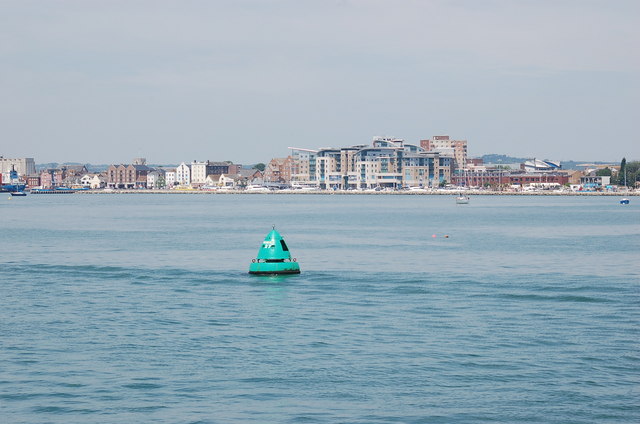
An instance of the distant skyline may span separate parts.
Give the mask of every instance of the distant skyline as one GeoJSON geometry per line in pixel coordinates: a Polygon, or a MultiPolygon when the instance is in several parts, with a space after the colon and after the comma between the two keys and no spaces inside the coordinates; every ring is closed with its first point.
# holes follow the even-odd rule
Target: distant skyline
{"type": "Polygon", "coordinates": [[[640,159],[640,139],[636,123],[640,102],[640,2],[633,0],[276,0],[88,1],[0,0],[0,93],[0,155],[7,157],[34,157],[37,162],[125,163],[142,156],[152,163],[176,163],[195,160],[229,160],[239,163],[257,163],[288,155],[288,146],[311,148],[370,143],[373,136],[395,136],[412,143],[440,134],[469,141],[469,157],[492,153],[563,160],[598,160],[615,162],[640,159]]]}

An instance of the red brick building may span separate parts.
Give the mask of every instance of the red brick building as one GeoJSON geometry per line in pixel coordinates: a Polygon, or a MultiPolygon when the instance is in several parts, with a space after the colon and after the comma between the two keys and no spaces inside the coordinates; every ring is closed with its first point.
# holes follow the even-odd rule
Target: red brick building
{"type": "Polygon", "coordinates": [[[291,156],[284,158],[276,158],[272,159],[266,167],[264,171],[264,181],[267,182],[290,183],[291,179],[292,167],[293,165],[291,156]]]}
{"type": "Polygon", "coordinates": [[[555,184],[564,185],[569,183],[569,174],[561,172],[538,172],[532,173],[507,171],[503,170],[487,170],[485,171],[468,171],[460,172],[453,176],[452,183],[455,185],[470,187],[482,187],[488,185],[492,186],[507,185],[519,185],[523,186],[533,184],[555,184]]]}
{"type": "Polygon", "coordinates": [[[106,174],[106,186],[110,188],[132,189],[133,188],[146,188],[147,184],[147,174],[153,170],[145,165],[122,165],[110,165],[106,174]]]}

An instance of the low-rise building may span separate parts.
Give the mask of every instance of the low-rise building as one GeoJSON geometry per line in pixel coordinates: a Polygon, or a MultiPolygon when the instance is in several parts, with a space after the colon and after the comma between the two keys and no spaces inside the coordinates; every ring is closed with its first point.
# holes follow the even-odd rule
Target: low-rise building
{"type": "Polygon", "coordinates": [[[94,175],[90,182],[90,188],[93,189],[101,189],[106,187],[106,177],[105,173],[99,173],[94,175]]]}
{"type": "Polygon", "coordinates": [[[30,175],[25,177],[26,186],[30,188],[39,187],[41,183],[40,182],[40,176],[38,175],[30,175]]]}
{"type": "Polygon", "coordinates": [[[605,176],[587,175],[589,176],[584,176],[580,178],[580,183],[584,188],[588,188],[601,189],[611,184],[611,176],[605,176]]]}
{"type": "Polygon", "coordinates": [[[520,186],[522,187],[534,184],[542,186],[551,184],[556,185],[564,185],[569,183],[569,177],[568,173],[551,171],[547,172],[527,172],[520,170],[484,169],[486,170],[470,170],[458,171],[454,176],[452,182],[454,185],[468,187],[483,187],[490,186],[495,187],[520,186]]]}
{"type": "Polygon", "coordinates": [[[232,188],[236,188],[237,180],[231,176],[229,176],[222,174],[219,179],[219,187],[222,188],[227,188],[231,189],[232,188]]]}
{"type": "Polygon", "coordinates": [[[91,186],[91,182],[96,174],[88,173],[87,173],[80,178],[80,183],[83,187],[90,188],[91,186]]]}
{"type": "Polygon", "coordinates": [[[157,168],[147,174],[147,189],[162,189],[166,187],[166,181],[165,172],[162,168],[157,168]]]}
{"type": "Polygon", "coordinates": [[[210,187],[219,187],[221,174],[212,174],[208,175],[205,181],[205,185],[203,186],[210,187]]]}

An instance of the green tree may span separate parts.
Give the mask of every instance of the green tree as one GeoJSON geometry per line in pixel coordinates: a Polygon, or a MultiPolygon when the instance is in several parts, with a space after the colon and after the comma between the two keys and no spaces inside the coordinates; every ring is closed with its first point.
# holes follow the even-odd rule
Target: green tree
{"type": "Polygon", "coordinates": [[[263,172],[266,167],[267,166],[263,163],[259,163],[255,165],[254,164],[253,169],[256,169],[262,172],[263,172]]]}
{"type": "Polygon", "coordinates": [[[620,165],[620,169],[618,175],[618,185],[624,185],[627,180],[626,179],[626,171],[627,173],[626,166],[626,158],[623,157],[623,158],[620,165]]]}
{"type": "MultiPolygon", "coordinates": [[[[637,185],[640,180],[640,161],[634,161],[625,164],[625,168],[627,176],[627,185],[633,187],[637,185]]],[[[623,178],[624,180],[624,175],[623,178]]]]}
{"type": "Polygon", "coordinates": [[[596,176],[610,176],[612,175],[612,171],[607,166],[606,168],[600,169],[596,171],[596,176]]]}

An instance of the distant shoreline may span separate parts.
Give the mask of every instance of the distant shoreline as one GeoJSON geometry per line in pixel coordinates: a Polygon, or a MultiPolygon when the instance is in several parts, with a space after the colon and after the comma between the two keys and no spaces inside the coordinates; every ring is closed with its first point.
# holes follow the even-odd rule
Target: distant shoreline
{"type": "Polygon", "coordinates": [[[315,191],[305,190],[281,190],[269,192],[249,192],[241,190],[210,191],[198,190],[143,190],[112,190],[108,191],[96,190],[77,191],[76,194],[89,195],[140,194],[166,194],[189,195],[234,195],[238,194],[245,195],[390,195],[413,196],[454,196],[464,193],[465,195],[502,196],[619,196],[640,196],[640,192],[554,192],[550,191],[526,192],[517,192],[466,190],[461,192],[456,190],[446,191],[428,191],[424,192],[408,191],[360,191],[356,190],[344,191],[339,191],[319,190],[315,191]]]}

